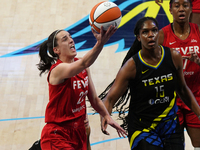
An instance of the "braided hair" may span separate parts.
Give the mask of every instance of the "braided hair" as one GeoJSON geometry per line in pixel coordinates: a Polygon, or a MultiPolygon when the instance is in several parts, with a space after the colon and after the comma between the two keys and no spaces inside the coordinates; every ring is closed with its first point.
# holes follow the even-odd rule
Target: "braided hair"
{"type": "MultiPolygon", "coordinates": [[[[127,131],[128,127],[128,114],[127,116],[126,112],[129,111],[129,106],[127,104],[129,101],[131,95],[130,94],[129,87],[128,87],[125,92],[118,100],[113,107],[115,112],[116,110],[119,114],[118,115],[118,119],[123,121],[123,124],[122,122],[121,127],[127,131]]],[[[136,37],[135,40],[131,47],[127,53],[122,63],[121,67],[134,55],[138,53],[142,48],[141,43],[136,37]]],[[[144,17],[140,19],[139,19],[135,26],[134,33],[136,36],[140,34],[139,33],[141,29],[143,26],[144,22],[148,20],[152,20],[156,25],[158,28],[158,24],[157,20],[151,17],[144,17]]],[[[115,80],[113,80],[107,87],[99,96],[100,99],[103,100],[105,98],[109,91],[115,80]]]]}
{"type": "Polygon", "coordinates": [[[63,30],[57,30],[50,34],[50,35],[47,40],[42,43],[39,47],[39,54],[40,60],[38,64],[37,65],[37,66],[40,71],[40,75],[41,77],[42,73],[48,72],[53,64],[55,64],[56,60],[58,59],[58,55],[54,53],[53,48],[57,46],[57,40],[56,35],[61,31],[63,30]]]}

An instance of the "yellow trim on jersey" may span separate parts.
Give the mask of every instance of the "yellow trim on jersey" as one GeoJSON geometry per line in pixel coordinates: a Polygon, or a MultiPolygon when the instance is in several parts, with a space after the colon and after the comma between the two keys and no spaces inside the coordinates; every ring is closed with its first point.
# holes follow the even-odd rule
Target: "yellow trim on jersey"
{"type": "Polygon", "coordinates": [[[144,128],[141,132],[140,130],[135,131],[131,137],[130,142],[130,148],[131,148],[134,141],[137,136],[142,132],[150,132],[153,128],[155,131],[155,128],[158,124],[159,121],[165,117],[166,117],[169,112],[173,107],[175,103],[176,97],[176,93],[174,90],[174,97],[171,101],[169,105],[163,112],[163,113],[153,120],[153,122],[149,128],[148,129],[144,128]]]}
{"type": "Polygon", "coordinates": [[[161,59],[160,60],[157,65],[154,66],[154,65],[149,64],[144,61],[141,55],[141,49],[139,52],[139,57],[142,62],[148,66],[155,68],[157,68],[161,63],[164,57],[164,50],[162,46],[160,45],[162,53],[161,59]]]}

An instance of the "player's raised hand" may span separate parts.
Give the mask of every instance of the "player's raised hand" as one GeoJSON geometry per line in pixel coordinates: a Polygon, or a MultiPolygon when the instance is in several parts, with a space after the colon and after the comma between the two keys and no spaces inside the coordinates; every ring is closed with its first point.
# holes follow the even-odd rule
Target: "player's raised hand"
{"type": "Polygon", "coordinates": [[[100,33],[97,33],[92,27],[91,29],[94,36],[97,40],[99,42],[103,44],[104,45],[116,31],[117,29],[117,28],[111,25],[106,31],[103,29],[103,26],[101,26],[100,33]]]}
{"type": "Polygon", "coordinates": [[[157,3],[160,7],[162,2],[163,4],[163,0],[155,0],[156,4],[157,3]]]}

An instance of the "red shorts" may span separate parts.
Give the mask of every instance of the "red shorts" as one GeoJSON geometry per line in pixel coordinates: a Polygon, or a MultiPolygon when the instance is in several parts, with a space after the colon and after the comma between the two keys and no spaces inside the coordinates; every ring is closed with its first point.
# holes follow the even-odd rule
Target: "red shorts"
{"type": "Polygon", "coordinates": [[[192,8],[192,12],[195,13],[200,13],[200,0],[192,0],[192,6],[193,4],[192,8]]]}
{"type": "Polygon", "coordinates": [[[63,149],[72,150],[87,150],[87,145],[86,141],[87,141],[86,137],[86,133],[84,125],[84,122],[85,116],[79,118],[74,121],[66,122],[57,124],[53,123],[47,123],[44,127],[42,131],[41,138],[41,146],[42,150],[59,150],[63,149]]]}
{"type": "Polygon", "coordinates": [[[196,114],[187,107],[187,109],[184,105],[186,104],[182,105],[178,105],[179,108],[177,113],[179,118],[180,125],[182,125],[194,128],[200,128],[200,121],[196,114]]]}

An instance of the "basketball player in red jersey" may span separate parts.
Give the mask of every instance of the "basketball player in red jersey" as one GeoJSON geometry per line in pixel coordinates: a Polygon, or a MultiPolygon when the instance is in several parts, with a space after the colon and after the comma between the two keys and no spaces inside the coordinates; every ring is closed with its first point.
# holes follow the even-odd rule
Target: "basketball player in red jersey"
{"type": "MultiPolygon", "coordinates": [[[[200,0],[191,0],[192,2],[192,12],[190,16],[190,22],[195,23],[199,26],[200,26],[200,0]]],[[[160,7],[162,2],[163,4],[163,0],[155,0],[156,4],[157,3],[160,7]]]]}
{"type": "Polygon", "coordinates": [[[46,124],[42,130],[41,139],[41,146],[42,150],[59,150],[63,149],[72,150],[86,150],[86,133],[84,121],[86,118],[86,108],[85,99],[87,96],[91,104],[98,113],[103,116],[107,123],[116,129],[120,137],[121,136],[126,136],[126,132],[111,118],[102,101],[98,97],[95,90],[91,77],[90,72],[88,67],[94,62],[100,53],[104,45],[115,32],[116,28],[111,25],[105,33],[102,26],[100,34],[99,34],[92,30],[93,34],[97,41],[94,47],[80,59],[76,58],[77,53],[75,48],[75,44],[71,36],[67,31],[63,30],[56,30],[49,36],[47,40],[42,43],[39,50],[40,61],[38,65],[38,69],[40,70],[40,75],[45,72],[49,72],[47,79],[49,87],[49,101],[46,108],[45,116],[45,120],[46,124]]]}
{"type": "MultiPolygon", "coordinates": [[[[183,66],[184,76],[187,84],[189,88],[190,88],[200,105],[200,47],[200,27],[197,26],[197,24],[191,23],[189,22],[189,18],[192,11],[192,4],[191,0],[170,0],[170,11],[173,16],[173,23],[166,26],[159,31],[159,44],[168,47],[173,48],[180,52],[183,58],[183,66]]],[[[186,127],[188,134],[191,139],[192,144],[195,148],[195,150],[200,150],[200,116],[198,117],[177,97],[177,104],[179,107],[178,113],[179,119],[182,129],[186,127]]]]}

